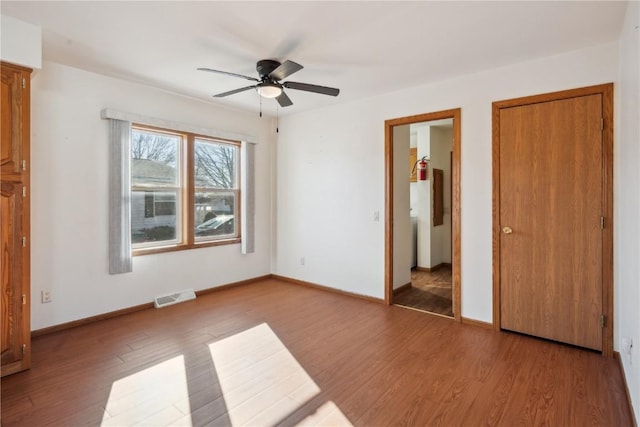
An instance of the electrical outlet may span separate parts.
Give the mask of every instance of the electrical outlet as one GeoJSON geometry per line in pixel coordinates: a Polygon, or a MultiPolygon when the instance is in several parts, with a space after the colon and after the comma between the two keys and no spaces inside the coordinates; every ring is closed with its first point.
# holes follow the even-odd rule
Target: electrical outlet
{"type": "Polygon", "coordinates": [[[300,260],[300,265],[303,266],[305,265],[305,257],[301,257],[300,260]]]}
{"type": "Polygon", "coordinates": [[[42,290],[41,293],[41,303],[48,303],[52,302],[52,298],[51,291],[49,290],[42,290]]]}

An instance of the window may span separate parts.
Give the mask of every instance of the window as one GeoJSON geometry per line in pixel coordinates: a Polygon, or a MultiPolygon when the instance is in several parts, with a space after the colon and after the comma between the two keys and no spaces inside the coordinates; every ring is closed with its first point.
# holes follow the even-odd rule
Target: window
{"type": "Polygon", "coordinates": [[[238,221],[239,215],[239,142],[215,139],[182,132],[176,132],[134,125],[132,130],[131,147],[132,158],[131,231],[134,254],[184,249],[228,243],[236,243],[240,241],[238,221]]]}
{"type": "Polygon", "coordinates": [[[210,240],[215,237],[229,236],[233,237],[237,235],[235,220],[238,216],[237,202],[239,194],[237,169],[238,159],[238,146],[208,139],[196,138],[194,153],[194,179],[195,185],[194,204],[195,242],[210,240]]]}

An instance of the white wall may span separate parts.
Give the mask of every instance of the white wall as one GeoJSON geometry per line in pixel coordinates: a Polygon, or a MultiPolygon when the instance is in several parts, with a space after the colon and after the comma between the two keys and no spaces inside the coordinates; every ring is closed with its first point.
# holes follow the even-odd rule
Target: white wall
{"type": "MultiPolygon", "coordinates": [[[[411,216],[418,216],[417,186],[417,182],[410,182],[410,212],[411,216]]],[[[410,148],[416,148],[416,156],[417,154],[417,130],[414,124],[409,125],[410,133],[410,148]]],[[[413,165],[410,166],[413,168],[413,165]]]]}
{"type": "MultiPolygon", "coordinates": [[[[431,239],[432,221],[431,222],[432,213],[431,198],[432,172],[430,167],[427,172],[427,180],[421,181],[419,180],[415,183],[417,196],[417,232],[418,236],[417,249],[417,267],[431,268],[431,239]]],[[[431,155],[430,127],[426,125],[417,126],[417,156],[419,160],[425,157],[429,159],[431,155]]]]}
{"type": "Polygon", "coordinates": [[[352,104],[348,104],[288,118],[281,117],[277,148],[277,212],[275,273],[382,299],[384,292],[382,284],[384,274],[384,221],[383,182],[380,175],[384,142],[380,143],[379,134],[384,134],[384,121],[374,122],[363,120],[352,104]],[[307,257],[305,265],[301,266],[298,259],[303,256],[307,257]],[[374,212],[379,212],[379,221],[374,220],[374,212]]]}
{"type": "Polygon", "coordinates": [[[417,216],[419,212],[418,202],[417,197],[418,199],[418,192],[417,194],[418,186],[418,182],[410,182],[410,210],[411,216],[417,216]]]}
{"type": "Polygon", "coordinates": [[[34,69],[39,69],[42,65],[42,55],[41,28],[8,16],[0,16],[0,58],[4,61],[34,69]]]}
{"type": "Polygon", "coordinates": [[[409,125],[393,127],[394,199],[394,222],[393,226],[394,236],[393,249],[394,253],[393,266],[393,288],[396,289],[411,282],[412,246],[412,233],[410,217],[410,194],[409,187],[410,173],[409,169],[410,149],[410,129],[409,125]]]}
{"type": "Polygon", "coordinates": [[[277,257],[275,263],[275,273],[381,299],[384,295],[384,217],[378,222],[372,221],[372,213],[378,210],[383,217],[385,202],[384,157],[384,120],[460,107],[462,111],[461,172],[462,316],[490,323],[492,318],[492,168],[491,105],[493,101],[610,82],[618,80],[618,42],[556,56],[530,61],[359,101],[292,115],[281,118],[278,145],[277,257]],[[307,255],[307,266],[300,267],[297,261],[301,255],[307,255]]]}
{"type": "Polygon", "coordinates": [[[32,194],[32,329],[37,329],[149,302],[157,295],[186,288],[205,289],[270,273],[271,245],[271,147],[276,136],[269,119],[260,119],[257,115],[224,109],[211,104],[175,95],[152,88],[118,80],[45,61],[42,69],[32,80],[32,194]],[[258,141],[256,149],[256,253],[241,256],[239,244],[135,257],[132,274],[108,275],[108,159],[107,122],[100,119],[100,111],[105,107],[233,133],[255,135],[258,141]],[[52,290],[53,303],[40,304],[41,289],[52,290]]]}
{"type": "Polygon", "coordinates": [[[452,239],[451,228],[451,157],[453,134],[451,128],[441,128],[437,126],[429,126],[430,136],[430,167],[429,174],[431,178],[430,185],[433,188],[433,168],[443,170],[443,202],[444,208],[443,225],[433,226],[433,220],[434,200],[432,196],[428,202],[431,207],[431,213],[428,219],[431,230],[431,235],[430,239],[431,247],[431,258],[429,267],[434,267],[443,263],[451,264],[451,243],[452,239]]]}
{"type": "Polygon", "coordinates": [[[617,131],[614,143],[615,150],[614,179],[615,184],[614,199],[615,224],[614,237],[614,269],[615,309],[614,337],[615,347],[621,354],[628,385],[636,416],[640,416],[640,227],[640,148],[640,29],[640,2],[629,2],[620,42],[620,80],[615,93],[617,101],[616,123],[617,131]],[[623,337],[633,339],[633,348],[631,356],[624,352],[622,346],[623,337]]]}

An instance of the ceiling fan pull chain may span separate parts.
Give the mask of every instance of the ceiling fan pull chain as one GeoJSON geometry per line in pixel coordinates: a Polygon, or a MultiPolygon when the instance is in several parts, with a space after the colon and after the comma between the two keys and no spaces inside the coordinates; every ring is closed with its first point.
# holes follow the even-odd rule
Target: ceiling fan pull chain
{"type": "Polygon", "coordinates": [[[260,109],[259,116],[262,117],[262,96],[258,97],[260,98],[260,109]]]}
{"type": "Polygon", "coordinates": [[[276,133],[279,133],[279,108],[277,104],[276,105],[276,133]]]}

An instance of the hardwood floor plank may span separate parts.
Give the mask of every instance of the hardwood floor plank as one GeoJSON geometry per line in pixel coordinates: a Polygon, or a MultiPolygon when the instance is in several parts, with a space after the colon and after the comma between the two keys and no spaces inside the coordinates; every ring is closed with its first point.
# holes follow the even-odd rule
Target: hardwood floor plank
{"type": "Polygon", "coordinates": [[[268,280],[204,295],[192,301],[157,310],[140,311],[33,339],[33,369],[1,379],[2,426],[191,425],[412,425],[471,426],[478,425],[572,425],[631,426],[631,418],[620,372],[616,362],[589,351],[516,334],[499,332],[460,324],[444,318],[273,280],[268,280]]]}
{"type": "Polygon", "coordinates": [[[147,418],[143,419],[140,423],[140,425],[155,426],[165,426],[170,425],[175,422],[184,417],[186,415],[174,406],[168,406],[159,412],[154,414],[147,418]]]}
{"type": "Polygon", "coordinates": [[[411,270],[411,283],[406,288],[402,289],[394,290],[393,301],[394,304],[417,309],[450,317],[453,317],[452,286],[452,270],[450,265],[428,271],[417,268],[411,270]]]}

